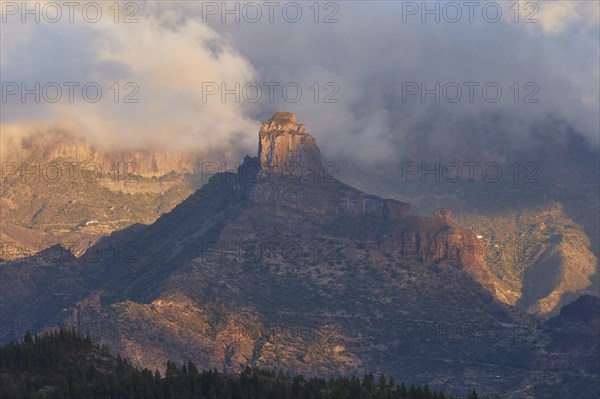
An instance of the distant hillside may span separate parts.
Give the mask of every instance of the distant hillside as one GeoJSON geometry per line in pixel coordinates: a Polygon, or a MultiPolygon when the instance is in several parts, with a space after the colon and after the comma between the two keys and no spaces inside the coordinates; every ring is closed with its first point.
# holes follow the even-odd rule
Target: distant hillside
{"type": "Polygon", "coordinates": [[[0,234],[1,246],[0,259],[15,259],[30,255],[56,244],[60,244],[80,255],[101,236],[137,223],[150,223],[182,201],[202,185],[202,169],[209,160],[207,155],[197,151],[179,152],[146,149],[138,150],[126,150],[101,147],[60,129],[12,140],[3,137],[2,160],[2,183],[0,187],[0,234]]]}
{"type": "Polygon", "coordinates": [[[539,148],[534,154],[524,151],[510,160],[495,162],[483,159],[467,160],[400,160],[393,164],[358,165],[340,163],[336,165],[337,178],[360,189],[379,195],[412,203],[415,213],[431,213],[435,208],[444,207],[452,209],[455,220],[479,236],[484,246],[486,264],[497,279],[494,281],[499,299],[532,313],[548,317],[557,314],[561,307],[582,294],[600,295],[600,280],[598,258],[600,254],[600,171],[600,154],[574,138],[557,136],[557,140],[539,148]],[[483,175],[483,169],[489,167],[488,180],[483,175]]]}

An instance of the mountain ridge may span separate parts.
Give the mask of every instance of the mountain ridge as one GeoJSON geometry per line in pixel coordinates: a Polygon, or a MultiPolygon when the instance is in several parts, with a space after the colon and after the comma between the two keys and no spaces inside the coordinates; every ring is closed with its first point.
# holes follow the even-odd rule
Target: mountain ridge
{"type": "MultiPolygon", "coordinates": [[[[169,358],[179,362],[191,358],[202,367],[238,370],[248,365],[283,368],[297,373],[334,375],[370,369],[448,388],[449,393],[468,383],[484,394],[517,392],[515,398],[532,389],[532,370],[547,337],[539,321],[497,301],[483,255],[483,247],[476,235],[453,222],[450,210],[439,208],[432,217],[412,216],[408,204],[365,194],[324,173],[304,168],[260,167],[260,149],[257,157],[246,157],[237,173],[227,172],[213,175],[203,187],[149,225],[134,225],[99,240],[81,257],[64,261],[39,257],[1,264],[3,276],[13,283],[0,290],[3,318],[46,325],[67,325],[90,334],[113,351],[127,355],[134,365],[162,369],[169,358]],[[501,382],[495,378],[500,372],[505,377],[501,382]]],[[[283,133],[275,136],[275,145],[259,147],[273,149],[279,164],[309,165],[317,151],[290,141],[283,133]]],[[[544,370],[541,374],[558,378],[557,370],[544,370]]],[[[10,339],[10,333],[4,330],[2,340],[10,339]]]]}

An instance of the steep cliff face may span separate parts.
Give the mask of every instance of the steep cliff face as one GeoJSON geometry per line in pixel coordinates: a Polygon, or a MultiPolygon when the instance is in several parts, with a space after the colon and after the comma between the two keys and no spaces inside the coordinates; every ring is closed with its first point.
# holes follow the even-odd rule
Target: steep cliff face
{"type": "Polygon", "coordinates": [[[322,171],[321,155],[314,138],[307,131],[305,125],[297,123],[295,115],[288,112],[278,112],[268,121],[262,124],[259,134],[259,149],[258,154],[262,175],[269,173],[291,175],[306,178],[322,171]]]}

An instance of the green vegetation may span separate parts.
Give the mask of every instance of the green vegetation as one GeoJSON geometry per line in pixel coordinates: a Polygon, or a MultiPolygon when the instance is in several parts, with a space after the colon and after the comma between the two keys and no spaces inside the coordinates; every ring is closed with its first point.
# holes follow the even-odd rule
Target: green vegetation
{"type": "MultiPolygon", "coordinates": [[[[157,370],[153,373],[147,369],[140,370],[133,367],[128,360],[111,356],[107,349],[93,344],[88,336],[82,337],[71,331],[61,329],[34,337],[28,332],[22,342],[9,344],[0,348],[0,396],[5,399],[18,398],[146,398],[263,398],[267,399],[288,398],[355,398],[408,399],[452,399],[442,393],[433,392],[426,386],[396,384],[393,379],[381,375],[377,377],[370,373],[361,379],[355,376],[349,377],[326,378],[295,376],[274,371],[248,367],[239,374],[220,373],[216,369],[200,372],[191,361],[179,367],[173,362],[168,361],[164,378],[157,370]]],[[[479,398],[474,391],[469,391],[467,399],[479,398]]]]}

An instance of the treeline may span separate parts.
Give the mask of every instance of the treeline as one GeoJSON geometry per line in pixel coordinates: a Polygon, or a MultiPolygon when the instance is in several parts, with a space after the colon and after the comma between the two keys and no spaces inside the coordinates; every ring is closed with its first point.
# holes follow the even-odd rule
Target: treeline
{"type": "MultiPolygon", "coordinates": [[[[165,375],[145,369],[139,370],[132,366],[128,360],[111,356],[107,349],[94,345],[88,336],[82,337],[71,331],[62,329],[36,336],[27,333],[22,342],[5,345],[0,348],[0,397],[4,399],[41,398],[113,398],[176,399],[195,398],[218,399],[313,399],[452,399],[453,397],[432,391],[426,386],[396,384],[392,378],[368,374],[361,378],[355,376],[349,377],[326,378],[296,376],[249,366],[239,374],[222,373],[215,370],[199,371],[192,361],[180,366],[168,361],[165,375]]],[[[477,394],[473,390],[467,394],[467,399],[478,399],[477,394]]]]}

